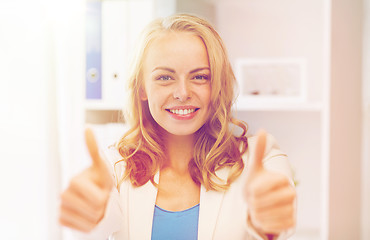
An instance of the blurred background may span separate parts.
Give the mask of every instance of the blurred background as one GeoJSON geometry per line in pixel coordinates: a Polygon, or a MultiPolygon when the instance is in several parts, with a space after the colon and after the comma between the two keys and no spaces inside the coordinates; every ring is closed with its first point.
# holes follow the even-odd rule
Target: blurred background
{"type": "Polygon", "coordinates": [[[90,164],[84,143],[83,130],[88,123],[94,129],[100,145],[105,146],[115,141],[126,128],[120,116],[120,110],[125,103],[124,83],[128,60],[137,35],[151,19],[179,12],[191,13],[209,19],[225,42],[239,83],[239,97],[236,103],[235,115],[248,123],[250,135],[262,127],[276,137],[281,147],[288,155],[295,171],[298,192],[297,231],[291,239],[370,239],[370,5],[370,0],[133,0],[33,0],[1,0],[0,5],[0,172],[0,233],[2,239],[74,240],[70,231],[60,227],[57,223],[59,196],[71,177],[90,164]]]}

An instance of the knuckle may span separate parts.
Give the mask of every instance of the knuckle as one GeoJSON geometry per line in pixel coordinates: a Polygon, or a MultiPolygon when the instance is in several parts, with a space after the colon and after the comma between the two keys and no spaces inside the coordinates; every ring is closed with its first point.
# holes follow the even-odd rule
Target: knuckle
{"type": "Polygon", "coordinates": [[[98,214],[94,214],[92,218],[91,217],[91,221],[95,224],[97,224],[99,222],[100,218],[98,214]]]}
{"type": "Polygon", "coordinates": [[[105,194],[101,194],[97,196],[96,195],[95,200],[96,205],[98,208],[96,209],[99,209],[103,207],[104,205],[105,207],[106,199],[107,201],[105,194]]]}
{"type": "Polygon", "coordinates": [[[101,196],[98,196],[96,200],[97,200],[98,207],[99,206],[103,206],[105,203],[105,196],[99,195],[101,196]]]}
{"type": "Polygon", "coordinates": [[[256,191],[257,189],[255,185],[253,184],[251,184],[246,190],[246,196],[250,199],[254,199],[256,196],[256,191]]]}
{"type": "Polygon", "coordinates": [[[296,226],[295,225],[296,222],[294,218],[287,218],[289,219],[285,219],[285,221],[283,221],[281,226],[279,227],[283,230],[287,230],[296,226]]]}
{"type": "Polygon", "coordinates": [[[250,195],[255,196],[256,194],[256,192],[258,188],[257,189],[256,184],[252,184],[249,189],[250,195]]]}
{"type": "Polygon", "coordinates": [[[288,229],[289,228],[295,227],[296,223],[296,222],[295,218],[290,218],[287,225],[288,225],[288,229]]]}
{"type": "Polygon", "coordinates": [[[62,218],[64,214],[65,210],[64,205],[62,204],[60,204],[58,209],[59,211],[58,215],[59,213],[59,218],[62,218]]]}
{"type": "Polygon", "coordinates": [[[262,231],[268,233],[266,232],[270,232],[272,233],[276,232],[276,230],[272,228],[272,227],[267,224],[263,224],[259,226],[259,227],[262,231]]]}
{"type": "Polygon", "coordinates": [[[251,190],[249,185],[244,189],[244,193],[246,197],[246,198],[250,198],[251,194],[251,190]]]}
{"type": "Polygon", "coordinates": [[[58,218],[58,222],[62,225],[66,224],[65,223],[63,216],[63,215],[64,214],[60,213],[58,218]]]}
{"type": "Polygon", "coordinates": [[[281,184],[285,184],[290,185],[288,177],[282,174],[278,174],[278,178],[281,184]]]}
{"type": "Polygon", "coordinates": [[[66,215],[65,210],[61,209],[60,214],[59,212],[58,220],[61,225],[66,226],[68,223],[67,218],[68,220],[67,213],[66,215]]]}
{"type": "Polygon", "coordinates": [[[73,179],[72,177],[69,183],[69,188],[72,189],[78,189],[80,185],[80,180],[78,176],[74,176],[73,179]]]}
{"type": "Polygon", "coordinates": [[[256,216],[256,212],[254,210],[250,210],[249,212],[251,220],[254,222],[258,221],[257,220],[256,216]]]}
{"type": "Polygon", "coordinates": [[[288,197],[288,199],[290,202],[294,202],[296,198],[296,196],[295,192],[291,192],[288,197]]]}
{"type": "Polygon", "coordinates": [[[258,202],[255,196],[249,196],[248,199],[248,207],[251,209],[256,209],[257,207],[258,202]]]}
{"type": "Polygon", "coordinates": [[[293,206],[289,206],[286,212],[288,213],[288,216],[292,216],[292,218],[295,214],[295,211],[293,206]]]}
{"type": "Polygon", "coordinates": [[[86,228],[86,232],[90,232],[95,228],[96,224],[94,223],[91,223],[87,224],[86,228]]]}
{"type": "Polygon", "coordinates": [[[252,224],[256,227],[261,229],[265,227],[263,223],[258,219],[254,217],[251,217],[252,224]]]}
{"type": "Polygon", "coordinates": [[[64,191],[60,194],[60,197],[61,203],[65,202],[67,199],[67,195],[68,195],[67,191],[68,190],[64,191]]]}
{"type": "Polygon", "coordinates": [[[102,218],[104,211],[103,209],[97,209],[94,211],[94,215],[92,221],[93,219],[93,222],[95,225],[99,223],[99,222],[102,218]]]}
{"type": "Polygon", "coordinates": [[[249,192],[251,191],[246,191],[245,198],[249,205],[250,205],[253,198],[253,195],[249,192]]]}
{"type": "Polygon", "coordinates": [[[294,200],[295,199],[297,194],[296,193],[294,189],[292,188],[290,188],[290,190],[288,194],[288,195],[291,200],[294,200]]]}
{"type": "Polygon", "coordinates": [[[259,222],[264,222],[262,221],[263,219],[263,215],[258,211],[256,211],[254,215],[254,218],[259,222]]]}
{"type": "Polygon", "coordinates": [[[83,231],[81,232],[87,233],[91,232],[93,230],[94,226],[91,224],[87,224],[79,230],[83,231]]]}

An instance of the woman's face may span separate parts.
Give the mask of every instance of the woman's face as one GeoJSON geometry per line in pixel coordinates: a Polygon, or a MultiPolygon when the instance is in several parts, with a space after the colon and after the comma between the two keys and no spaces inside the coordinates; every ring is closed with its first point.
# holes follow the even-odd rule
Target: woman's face
{"type": "Polygon", "coordinates": [[[153,41],[147,50],[143,68],[144,88],[141,92],[141,99],[148,102],[150,112],[155,121],[164,129],[168,132],[175,135],[190,135],[194,133],[203,126],[208,117],[211,91],[210,81],[211,77],[207,51],[203,42],[200,38],[190,33],[184,32],[171,32],[163,35],[153,41]]]}

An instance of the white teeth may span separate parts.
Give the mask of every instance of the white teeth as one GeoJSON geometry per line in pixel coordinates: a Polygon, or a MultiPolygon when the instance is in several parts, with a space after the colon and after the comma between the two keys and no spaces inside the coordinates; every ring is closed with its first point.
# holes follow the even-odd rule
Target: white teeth
{"type": "Polygon", "coordinates": [[[186,115],[194,112],[196,110],[194,109],[183,109],[185,110],[181,109],[179,110],[177,109],[175,110],[171,109],[170,112],[178,115],[186,115]]]}

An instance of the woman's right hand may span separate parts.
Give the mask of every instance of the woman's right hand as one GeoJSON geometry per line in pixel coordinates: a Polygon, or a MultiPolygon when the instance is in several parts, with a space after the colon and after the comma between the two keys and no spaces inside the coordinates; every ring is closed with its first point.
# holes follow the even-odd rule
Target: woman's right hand
{"type": "Polygon", "coordinates": [[[114,184],[112,175],[109,170],[106,164],[99,154],[97,144],[91,129],[86,129],[85,134],[86,143],[92,160],[92,165],[71,179],[69,186],[61,195],[60,213],[59,222],[63,225],[80,231],[87,232],[91,231],[100,221],[104,216],[105,209],[109,198],[110,193],[114,184]]]}

